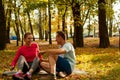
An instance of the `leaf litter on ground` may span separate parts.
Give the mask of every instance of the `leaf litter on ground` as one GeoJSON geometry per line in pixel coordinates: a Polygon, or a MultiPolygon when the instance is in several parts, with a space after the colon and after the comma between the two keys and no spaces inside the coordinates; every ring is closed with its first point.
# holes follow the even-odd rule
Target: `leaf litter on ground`
{"type": "MultiPolygon", "coordinates": [[[[67,80],[76,80],[74,79],[81,80],[119,80],[120,78],[120,60],[120,54],[118,46],[119,40],[118,38],[110,38],[110,40],[111,46],[108,48],[98,48],[99,40],[98,38],[86,38],[85,40],[84,38],[85,46],[86,47],[80,48],[75,49],[76,55],[76,69],[77,69],[75,73],[67,77],[67,80]]],[[[5,50],[1,51],[0,52],[1,56],[0,57],[0,74],[2,74],[2,72],[9,70],[9,66],[14,56],[16,51],[19,46],[17,48],[15,42],[16,41],[11,41],[11,44],[7,44],[7,48],[5,50]]],[[[42,45],[42,41],[36,41],[38,42],[40,46],[40,50],[43,50],[53,48],[58,48],[58,47],[55,41],[51,46],[48,42],[44,42],[42,45]]],[[[37,80],[39,78],[39,76],[35,79],[37,80]]],[[[70,39],[71,43],[73,42],[70,39]]],[[[65,79],[61,79],[59,80],[63,80],[65,79]]]]}

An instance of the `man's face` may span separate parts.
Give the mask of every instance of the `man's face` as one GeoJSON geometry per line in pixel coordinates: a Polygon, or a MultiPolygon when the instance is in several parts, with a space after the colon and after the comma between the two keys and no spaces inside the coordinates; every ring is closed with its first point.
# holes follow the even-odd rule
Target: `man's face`
{"type": "Polygon", "coordinates": [[[61,36],[57,34],[56,37],[57,44],[60,44],[62,39],[62,37],[61,36]]]}

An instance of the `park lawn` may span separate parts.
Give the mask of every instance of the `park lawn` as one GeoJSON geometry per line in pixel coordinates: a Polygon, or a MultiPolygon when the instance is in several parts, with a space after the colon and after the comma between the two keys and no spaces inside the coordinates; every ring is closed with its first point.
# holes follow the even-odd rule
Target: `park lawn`
{"type": "MultiPolygon", "coordinates": [[[[87,75],[81,75],[83,74],[75,75],[70,76],[69,80],[76,80],[74,79],[80,80],[78,79],[83,80],[120,80],[120,54],[118,46],[118,38],[112,38],[110,39],[111,43],[111,47],[103,49],[104,48],[99,48],[97,47],[98,43],[98,39],[94,39],[92,38],[88,39],[88,38],[86,39],[85,40],[85,47],[83,48],[79,48],[75,49],[76,53],[76,60],[77,60],[76,64],[76,68],[78,68],[79,69],[87,72],[87,75]]],[[[9,70],[9,66],[13,58],[18,47],[16,47],[14,42],[10,43],[12,44],[8,44],[6,49],[2,51],[0,51],[0,73],[1,75],[3,71],[7,71],[9,70]]],[[[42,50],[50,48],[57,48],[57,47],[56,43],[52,45],[44,44],[43,46],[41,42],[40,44],[40,49],[42,50]]]]}
{"type": "Polygon", "coordinates": [[[116,48],[108,48],[104,49],[94,48],[78,48],[77,50],[76,48],[77,58],[77,68],[81,69],[82,70],[86,70],[84,71],[88,72],[88,76],[84,76],[84,79],[82,80],[86,79],[99,80],[120,80],[120,73],[119,75],[120,71],[120,53],[118,49],[116,48]],[[81,55],[78,55],[79,54],[81,55]]]}

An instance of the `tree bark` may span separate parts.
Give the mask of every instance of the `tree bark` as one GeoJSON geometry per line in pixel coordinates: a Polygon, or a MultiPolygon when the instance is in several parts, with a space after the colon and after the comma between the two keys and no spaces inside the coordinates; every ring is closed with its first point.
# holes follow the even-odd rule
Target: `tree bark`
{"type": "Polygon", "coordinates": [[[0,0],[0,50],[4,50],[6,46],[6,22],[5,17],[4,8],[2,4],[2,0],[0,0]]]}
{"type": "Polygon", "coordinates": [[[99,13],[98,11],[99,19],[99,35],[100,39],[99,46],[101,48],[105,48],[109,47],[110,43],[109,42],[108,29],[107,25],[106,24],[106,15],[105,4],[105,0],[99,0],[98,3],[98,9],[99,13]]]}
{"type": "Polygon", "coordinates": [[[7,31],[6,36],[6,43],[10,43],[10,28],[11,16],[12,9],[11,8],[12,0],[9,0],[9,5],[7,6],[8,8],[6,12],[6,23],[7,21],[6,29],[6,33],[7,31]]]}
{"type": "Polygon", "coordinates": [[[29,11],[27,11],[28,19],[30,30],[33,35],[33,41],[35,41],[33,30],[31,22],[30,15],[29,11]]]}
{"type": "Polygon", "coordinates": [[[49,44],[52,44],[51,33],[51,18],[50,5],[50,0],[48,0],[48,7],[49,19],[49,44]]]}
{"type": "Polygon", "coordinates": [[[80,9],[80,4],[79,3],[75,3],[75,4],[72,8],[74,21],[74,35],[73,40],[74,44],[73,42],[75,48],[78,47],[83,47],[84,46],[83,43],[83,27],[81,23],[80,9]]]}
{"type": "Polygon", "coordinates": [[[40,39],[43,40],[43,35],[42,32],[43,34],[42,23],[42,19],[41,14],[42,16],[41,11],[42,11],[40,7],[39,10],[39,25],[38,23],[39,31],[39,41],[40,39]]]}
{"type": "Polygon", "coordinates": [[[15,27],[17,27],[13,29],[15,29],[15,31],[17,38],[16,45],[19,46],[19,42],[20,38],[19,30],[18,19],[17,12],[14,7],[15,19],[15,27]]]}

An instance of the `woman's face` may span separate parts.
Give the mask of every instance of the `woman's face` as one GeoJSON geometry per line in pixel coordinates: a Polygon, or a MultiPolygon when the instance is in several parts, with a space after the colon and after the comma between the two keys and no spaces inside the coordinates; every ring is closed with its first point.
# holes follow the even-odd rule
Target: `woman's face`
{"type": "Polygon", "coordinates": [[[33,40],[33,35],[27,35],[27,36],[24,40],[26,44],[27,45],[31,45],[31,43],[33,40]]]}

